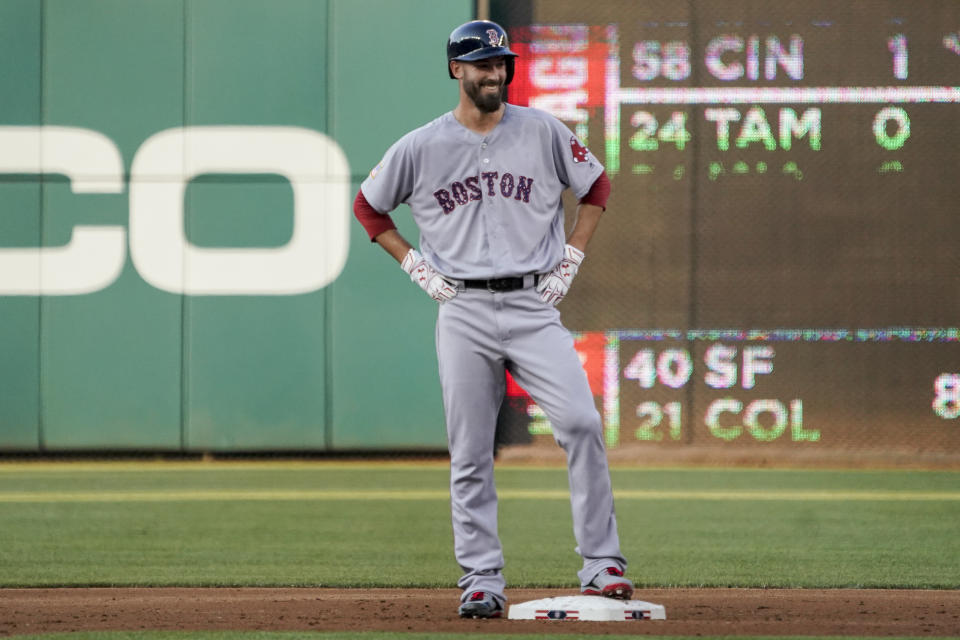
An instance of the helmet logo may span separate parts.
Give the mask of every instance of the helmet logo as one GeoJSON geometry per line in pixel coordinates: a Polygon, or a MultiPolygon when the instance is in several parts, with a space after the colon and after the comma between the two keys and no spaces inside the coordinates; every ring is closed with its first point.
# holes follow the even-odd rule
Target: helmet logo
{"type": "Polygon", "coordinates": [[[491,28],[486,31],[489,41],[489,46],[499,46],[501,41],[501,37],[499,32],[495,29],[491,28]]]}

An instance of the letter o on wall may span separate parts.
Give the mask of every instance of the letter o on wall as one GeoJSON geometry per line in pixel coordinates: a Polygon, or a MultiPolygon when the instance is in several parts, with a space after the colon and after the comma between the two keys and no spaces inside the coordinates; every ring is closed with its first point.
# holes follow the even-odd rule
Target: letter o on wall
{"type": "Polygon", "coordinates": [[[343,151],[335,141],[320,132],[298,127],[259,127],[211,126],[168,129],[149,137],[139,149],[131,166],[129,235],[131,258],[142,278],[155,287],[173,293],[193,295],[292,295],[318,290],[335,280],[346,263],[349,244],[349,167],[343,151]],[[184,197],[188,183],[197,176],[210,173],[251,174],[276,174],[288,179],[293,189],[294,224],[291,241],[280,247],[250,248],[205,248],[190,244],[185,232],[184,197]]]}

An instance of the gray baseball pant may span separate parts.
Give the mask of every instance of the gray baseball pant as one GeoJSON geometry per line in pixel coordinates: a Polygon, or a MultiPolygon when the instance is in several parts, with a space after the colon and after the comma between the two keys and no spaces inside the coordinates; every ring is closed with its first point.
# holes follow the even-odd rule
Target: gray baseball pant
{"type": "Polygon", "coordinates": [[[566,451],[574,534],[584,567],[577,573],[582,586],[588,584],[599,571],[608,566],[627,568],[619,544],[608,465],[602,435],[602,420],[594,404],[593,396],[570,334],[561,324],[559,311],[542,301],[534,288],[499,293],[467,288],[440,306],[436,329],[436,341],[451,463],[451,501],[455,556],[464,573],[458,583],[464,598],[479,589],[503,597],[505,585],[502,548],[498,533],[496,488],[494,482],[494,440],[497,418],[505,390],[505,367],[543,410],[552,425],[556,441],[566,451]]]}

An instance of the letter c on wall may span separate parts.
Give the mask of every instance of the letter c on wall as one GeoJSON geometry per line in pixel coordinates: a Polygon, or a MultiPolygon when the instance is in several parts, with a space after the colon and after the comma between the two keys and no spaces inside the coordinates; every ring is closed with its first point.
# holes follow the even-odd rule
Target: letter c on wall
{"type": "MultiPolygon", "coordinates": [[[[121,273],[125,258],[125,230],[118,226],[79,225],[74,227],[69,243],[62,246],[0,249],[0,295],[74,295],[90,293],[109,286],[121,273]]],[[[61,174],[69,177],[73,193],[123,193],[123,159],[115,144],[103,134],[82,128],[54,126],[0,126],[0,173],[61,174]]]]}

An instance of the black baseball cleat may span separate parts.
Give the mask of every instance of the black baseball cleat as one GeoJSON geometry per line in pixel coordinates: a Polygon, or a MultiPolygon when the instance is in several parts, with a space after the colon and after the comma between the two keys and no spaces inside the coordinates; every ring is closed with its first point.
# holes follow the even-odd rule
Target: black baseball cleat
{"type": "Polygon", "coordinates": [[[475,591],[470,594],[466,601],[461,604],[459,608],[459,616],[463,618],[498,618],[502,616],[503,612],[503,606],[501,601],[488,592],[480,591],[475,591]]]}
{"type": "Polygon", "coordinates": [[[632,597],[634,588],[632,582],[623,576],[623,572],[619,569],[615,567],[607,567],[594,577],[592,581],[581,589],[582,595],[597,595],[617,599],[628,600],[632,597]]]}

